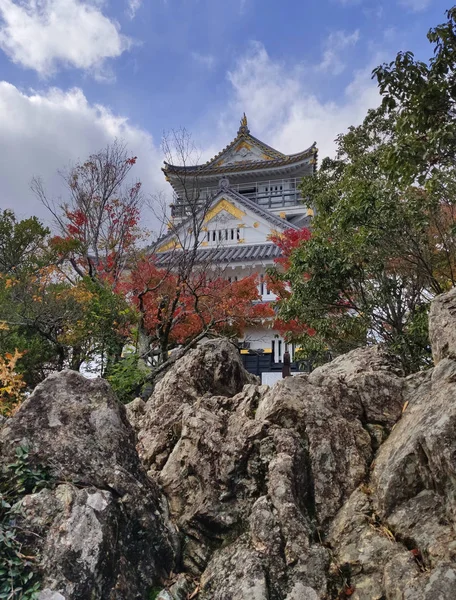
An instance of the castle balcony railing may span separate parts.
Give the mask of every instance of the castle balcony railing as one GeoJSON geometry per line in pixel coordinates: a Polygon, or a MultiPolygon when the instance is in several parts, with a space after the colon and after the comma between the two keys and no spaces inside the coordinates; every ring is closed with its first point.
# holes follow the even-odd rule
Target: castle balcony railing
{"type": "MultiPolygon", "coordinates": [[[[265,180],[258,182],[230,184],[229,187],[264,208],[271,210],[276,210],[296,206],[302,203],[302,197],[299,188],[301,178],[289,178],[287,179],[265,180]]],[[[186,190],[186,195],[195,199],[197,203],[203,205],[220,191],[219,186],[198,188],[195,184],[194,188],[186,190]]],[[[172,217],[182,218],[189,214],[189,202],[174,193],[173,201],[171,208],[172,217]]]]}

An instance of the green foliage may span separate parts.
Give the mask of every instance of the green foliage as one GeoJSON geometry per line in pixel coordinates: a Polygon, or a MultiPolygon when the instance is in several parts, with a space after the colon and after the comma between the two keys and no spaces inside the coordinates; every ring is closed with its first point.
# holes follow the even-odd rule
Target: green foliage
{"type": "Polygon", "coordinates": [[[25,353],[18,368],[30,389],[44,379],[49,372],[69,367],[78,370],[83,361],[89,361],[94,357],[102,357],[102,375],[106,367],[120,358],[121,350],[130,333],[130,327],[136,318],[136,312],[129,305],[123,293],[117,292],[109,282],[96,278],[76,276],[72,279],[68,274],[68,265],[63,264],[56,245],[48,244],[48,232],[35,218],[18,222],[11,211],[4,211],[0,217],[0,354],[13,353],[16,349],[25,353]]]}
{"type": "Polygon", "coordinates": [[[11,210],[0,211],[0,274],[7,274],[16,273],[21,270],[26,269],[34,269],[37,265],[44,249],[49,230],[42,225],[36,217],[32,217],[18,222],[14,214],[11,210]]]}
{"type": "Polygon", "coordinates": [[[425,315],[431,297],[452,285],[455,259],[454,220],[450,209],[425,191],[415,187],[402,186],[390,179],[384,160],[390,148],[395,118],[380,111],[371,111],[362,125],[337,138],[338,154],[336,160],[324,159],[320,170],[314,177],[305,179],[302,184],[303,197],[312,199],[316,210],[311,239],[302,243],[292,251],[287,272],[277,275],[290,283],[292,293],[279,303],[279,316],[286,321],[298,320],[317,332],[314,337],[302,336],[299,342],[308,357],[314,356],[317,362],[323,360],[327,348],[336,355],[367,343],[384,342],[398,352],[407,371],[412,371],[430,363],[430,352],[425,315]],[[449,252],[441,251],[444,244],[449,252]]]}
{"type": "Polygon", "coordinates": [[[440,186],[448,171],[453,171],[456,154],[456,139],[454,125],[456,110],[456,6],[446,11],[447,21],[430,30],[427,37],[429,41],[434,47],[434,52],[428,63],[416,60],[412,52],[400,52],[392,63],[380,65],[374,72],[383,96],[383,107],[397,117],[394,133],[394,141],[387,156],[387,164],[392,176],[399,180],[409,184],[416,180],[430,189],[435,185],[440,186]]]}
{"type": "Polygon", "coordinates": [[[17,600],[32,600],[38,597],[39,587],[39,573],[37,563],[38,556],[31,556],[27,544],[27,535],[17,524],[17,517],[20,512],[20,500],[28,494],[34,493],[46,487],[50,487],[52,483],[48,470],[41,467],[32,466],[27,448],[19,446],[16,450],[16,461],[0,469],[0,554],[1,558],[0,571],[0,599],[17,600]]]}
{"type": "Polygon", "coordinates": [[[161,587],[153,587],[149,592],[148,596],[148,600],[156,600],[163,588],[161,587]]]}
{"type": "Polygon", "coordinates": [[[130,354],[111,367],[108,372],[107,379],[121,402],[126,403],[130,402],[140,394],[142,386],[147,382],[148,368],[140,366],[139,360],[137,354],[130,354]]]}

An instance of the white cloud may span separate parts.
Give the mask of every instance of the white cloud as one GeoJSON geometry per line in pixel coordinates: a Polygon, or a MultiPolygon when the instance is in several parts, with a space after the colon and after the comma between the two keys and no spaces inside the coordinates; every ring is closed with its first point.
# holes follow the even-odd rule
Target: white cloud
{"type": "Polygon", "coordinates": [[[214,56],[210,54],[203,54],[196,52],[192,52],[192,56],[193,60],[209,70],[211,70],[214,68],[216,60],[214,56]]]}
{"type": "Polygon", "coordinates": [[[34,70],[44,77],[52,75],[59,67],[68,66],[89,71],[97,75],[103,75],[103,70],[106,59],[118,57],[131,46],[131,41],[120,33],[118,24],[101,13],[100,2],[95,1],[91,3],[78,0],[0,0],[0,47],[10,58],[13,62],[34,70]]]}
{"type": "Polygon", "coordinates": [[[359,39],[359,30],[356,30],[350,34],[343,31],[337,31],[330,33],[324,44],[324,53],[321,61],[317,66],[317,70],[331,73],[336,76],[345,70],[345,65],[342,59],[342,54],[344,50],[355,45],[359,39]]]}
{"type": "Polygon", "coordinates": [[[133,19],[135,18],[137,12],[142,4],[142,0],[128,0],[128,9],[127,11],[130,18],[133,19]]]}
{"type": "MultiPolygon", "coordinates": [[[[317,140],[320,158],[335,154],[335,137],[352,125],[360,124],[368,109],[379,105],[380,99],[375,83],[370,79],[371,65],[366,65],[366,69],[354,73],[350,83],[333,101],[321,101],[312,85],[312,71],[298,66],[294,68],[271,59],[263,45],[255,42],[248,54],[241,59],[234,70],[228,76],[233,88],[233,98],[220,120],[220,130],[223,134],[225,141],[236,131],[240,116],[246,111],[252,133],[283,152],[291,153],[301,151],[317,140]]],[[[380,57],[372,57],[372,66],[378,64],[380,57]]]]}
{"type": "Polygon", "coordinates": [[[55,88],[43,93],[35,92],[25,93],[7,82],[0,82],[0,137],[4,151],[0,163],[0,180],[2,184],[0,199],[0,209],[11,208],[22,217],[35,214],[45,219],[49,216],[46,210],[36,199],[30,189],[30,181],[33,176],[40,176],[51,196],[57,197],[64,192],[63,184],[58,172],[79,160],[84,160],[88,155],[101,149],[116,138],[124,140],[132,154],[139,158],[133,175],[142,181],[145,193],[153,193],[168,187],[160,170],[162,156],[148,133],[134,126],[125,118],[115,115],[107,107],[90,104],[80,89],[65,91],[55,88]]]}
{"type": "Polygon", "coordinates": [[[414,12],[419,12],[426,9],[427,8],[431,5],[431,0],[400,0],[400,5],[414,12]]]}

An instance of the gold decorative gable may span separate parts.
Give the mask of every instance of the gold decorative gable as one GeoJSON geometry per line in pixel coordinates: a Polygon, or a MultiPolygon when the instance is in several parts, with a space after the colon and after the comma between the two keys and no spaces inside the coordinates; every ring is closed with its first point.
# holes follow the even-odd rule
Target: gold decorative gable
{"type": "Polygon", "coordinates": [[[174,249],[179,248],[181,248],[181,246],[177,241],[176,239],[172,239],[158,248],[156,251],[157,251],[157,253],[163,252],[174,249]]]}
{"type": "Polygon", "coordinates": [[[224,211],[230,214],[237,219],[240,220],[247,214],[225,198],[222,198],[216,205],[209,210],[204,220],[205,223],[209,222],[222,212],[224,211]]]}
{"type": "Polygon", "coordinates": [[[236,146],[235,151],[238,152],[244,148],[249,151],[253,150],[252,149],[252,145],[248,143],[245,140],[241,142],[236,146]]]}

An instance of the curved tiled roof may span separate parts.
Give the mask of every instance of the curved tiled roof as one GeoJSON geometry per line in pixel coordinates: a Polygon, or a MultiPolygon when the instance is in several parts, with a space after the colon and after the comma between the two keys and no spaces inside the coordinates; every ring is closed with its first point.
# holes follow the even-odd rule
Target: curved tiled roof
{"type": "Polygon", "coordinates": [[[306,158],[311,158],[317,154],[316,143],[305,150],[291,155],[286,155],[280,152],[251,135],[246,123],[246,118],[245,123],[241,120],[241,126],[235,139],[216,155],[205,163],[200,165],[190,166],[184,166],[174,165],[164,162],[165,166],[162,170],[166,175],[170,175],[184,172],[189,173],[204,173],[225,174],[246,170],[260,170],[265,168],[285,166],[298,163],[306,158]],[[224,154],[228,152],[236,145],[243,142],[250,143],[261,149],[270,158],[263,160],[256,161],[250,160],[240,161],[233,164],[219,165],[216,163],[224,154]]]}
{"type": "MultiPolygon", "coordinates": [[[[279,257],[281,253],[280,249],[272,243],[262,243],[264,244],[246,245],[241,245],[211,248],[202,248],[197,251],[197,257],[196,261],[205,264],[212,262],[215,264],[226,263],[231,263],[241,261],[253,261],[270,260],[279,257]]],[[[175,259],[175,252],[164,252],[157,255],[157,266],[166,265],[170,259],[175,259]]]]}
{"type": "Polygon", "coordinates": [[[316,148],[312,146],[301,153],[268,160],[254,161],[241,161],[231,164],[217,166],[205,165],[200,165],[188,167],[172,165],[165,163],[165,167],[161,170],[167,175],[185,172],[189,173],[212,174],[227,174],[239,171],[269,169],[272,167],[278,167],[296,164],[308,158],[312,159],[316,152],[316,148]]]}

